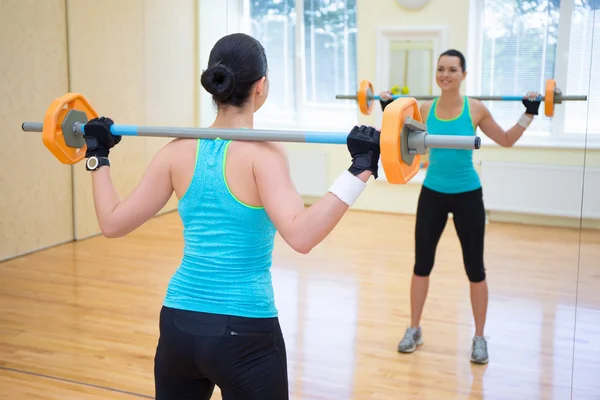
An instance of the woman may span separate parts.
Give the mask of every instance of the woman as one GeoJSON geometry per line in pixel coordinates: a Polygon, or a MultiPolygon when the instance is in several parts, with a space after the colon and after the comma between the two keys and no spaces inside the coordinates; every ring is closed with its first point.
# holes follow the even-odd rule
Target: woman
{"type": "MultiPolygon", "coordinates": [[[[353,162],[331,186],[329,193],[307,209],[293,185],[284,148],[274,143],[248,141],[176,139],[164,146],[153,159],[140,183],[126,199],[120,200],[111,181],[108,159],[109,150],[121,140],[110,135],[111,119],[96,118],[85,125],[90,169],[101,164],[92,173],[94,201],[100,228],[106,237],[119,237],[131,232],[157,213],[175,192],[179,200],[178,209],[184,229],[184,246],[181,264],[170,280],[160,315],[160,335],[155,357],[155,381],[156,399],[210,399],[215,384],[220,387],[224,400],[245,399],[288,399],[286,351],[277,315],[270,272],[275,231],[297,252],[307,253],[328,235],[363,190],[370,176],[376,175],[379,158],[379,132],[371,127],[354,127],[348,137],[348,147],[353,162]]],[[[253,129],[253,114],[263,105],[268,95],[267,61],[264,49],[257,40],[245,34],[231,34],[220,39],[211,51],[207,68],[201,75],[201,84],[213,97],[219,110],[211,128],[253,129]]]]}
{"type": "MultiPolygon", "coordinates": [[[[470,296],[476,329],[472,344],[470,360],[475,363],[487,363],[489,358],[484,331],[487,311],[488,297],[483,251],[486,215],[483,200],[481,183],[472,161],[472,151],[455,149],[430,149],[429,164],[418,201],[415,234],[415,261],[410,291],[411,311],[411,322],[398,346],[398,352],[407,353],[415,351],[416,347],[423,344],[423,336],[420,321],[429,286],[429,276],[433,267],[437,245],[447,222],[448,213],[452,213],[454,225],[460,241],[466,274],[470,282],[470,296]]],[[[538,112],[540,101],[536,99],[540,94],[530,91],[523,99],[525,110],[515,125],[506,131],[499,126],[483,103],[459,94],[460,85],[466,76],[466,61],[462,53],[456,50],[448,50],[440,55],[437,66],[436,81],[442,92],[438,98],[423,103],[420,107],[420,113],[428,128],[428,134],[461,135],[475,135],[478,128],[495,142],[504,147],[511,147],[517,142],[538,112]]],[[[381,96],[383,108],[391,102],[391,94],[385,91],[381,96]]]]}

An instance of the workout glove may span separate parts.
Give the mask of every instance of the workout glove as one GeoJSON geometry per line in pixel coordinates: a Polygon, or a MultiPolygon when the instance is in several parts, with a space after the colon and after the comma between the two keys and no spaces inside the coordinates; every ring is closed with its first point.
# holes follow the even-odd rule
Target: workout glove
{"type": "Polygon", "coordinates": [[[376,129],[372,127],[362,125],[361,127],[355,126],[350,133],[347,139],[347,146],[352,157],[352,164],[348,170],[355,176],[366,170],[371,171],[376,180],[378,176],[378,166],[380,155],[380,132],[376,129]]]}
{"type": "Polygon", "coordinates": [[[527,99],[529,98],[524,98],[522,102],[523,104],[526,108],[526,113],[529,114],[534,115],[538,115],[538,111],[541,103],[538,99],[533,101],[527,99]]]}
{"type": "Polygon", "coordinates": [[[115,136],[111,134],[110,129],[114,123],[112,119],[104,117],[94,118],[86,123],[84,129],[84,137],[87,145],[86,158],[93,156],[102,157],[108,157],[111,148],[120,142],[122,138],[121,136],[115,136]]]}

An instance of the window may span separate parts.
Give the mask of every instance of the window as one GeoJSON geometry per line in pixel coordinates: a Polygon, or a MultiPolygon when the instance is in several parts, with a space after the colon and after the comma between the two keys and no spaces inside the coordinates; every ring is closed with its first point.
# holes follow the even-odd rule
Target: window
{"type": "MultiPolygon", "coordinates": [[[[588,95],[588,102],[567,102],[556,106],[554,118],[543,116],[544,103],[540,108],[540,115],[527,131],[526,136],[545,137],[554,141],[569,141],[583,143],[583,136],[586,132],[592,134],[600,133],[600,117],[591,112],[600,102],[598,91],[600,87],[600,46],[594,39],[595,28],[600,22],[595,20],[595,9],[600,7],[600,0],[479,0],[479,10],[476,14],[481,21],[479,27],[480,35],[478,69],[477,88],[480,95],[520,95],[532,90],[544,92],[547,79],[555,79],[563,94],[588,95]]],[[[506,128],[513,126],[524,109],[520,102],[490,102],[485,102],[500,125],[506,128]]]]}
{"type": "Polygon", "coordinates": [[[268,57],[270,88],[269,97],[262,110],[257,113],[257,124],[263,126],[345,128],[351,126],[357,119],[356,102],[347,100],[336,100],[336,94],[356,93],[358,84],[356,54],[356,0],[243,0],[242,30],[258,39],[264,46],[268,57]]]}
{"type": "MultiPolygon", "coordinates": [[[[545,85],[546,80],[555,76],[554,65],[558,26],[558,9],[554,2],[546,0],[529,2],[498,0],[484,0],[484,33],[482,38],[481,93],[485,95],[525,94],[529,90],[541,90],[545,85]]],[[[501,125],[507,127],[514,125],[524,106],[519,102],[488,102],[487,105],[494,116],[501,125]]],[[[532,131],[539,130],[550,131],[550,120],[539,117],[531,127],[532,131]]]]}

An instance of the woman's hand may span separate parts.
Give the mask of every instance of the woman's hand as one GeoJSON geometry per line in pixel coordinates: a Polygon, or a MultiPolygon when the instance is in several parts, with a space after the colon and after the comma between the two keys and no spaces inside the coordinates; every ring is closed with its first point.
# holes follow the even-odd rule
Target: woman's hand
{"type": "Polygon", "coordinates": [[[537,92],[528,92],[524,98],[522,102],[526,109],[526,114],[533,115],[538,115],[538,113],[541,102],[540,97],[542,96],[537,92]]]}
{"type": "Polygon", "coordinates": [[[352,164],[348,170],[354,175],[358,176],[365,171],[370,171],[377,180],[380,155],[380,131],[373,127],[361,125],[361,126],[355,126],[348,135],[347,142],[348,150],[352,158],[352,164]]]}
{"type": "Polygon", "coordinates": [[[393,99],[392,94],[390,91],[383,91],[379,94],[381,101],[388,101],[393,99]]]}
{"type": "Polygon", "coordinates": [[[88,121],[84,126],[84,135],[87,148],[85,157],[88,158],[92,156],[103,157],[108,157],[111,148],[112,148],[121,141],[122,137],[112,135],[110,129],[114,123],[112,119],[104,117],[99,117],[88,121]]]}
{"type": "Polygon", "coordinates": [[[391,104],[392,100],[393,100],[392,93],[389,91],[384,91],[379,94],[380,98],[380,102],[382,109],[382,111],[384,111],[386,106],[390,104],[391,104]]]}

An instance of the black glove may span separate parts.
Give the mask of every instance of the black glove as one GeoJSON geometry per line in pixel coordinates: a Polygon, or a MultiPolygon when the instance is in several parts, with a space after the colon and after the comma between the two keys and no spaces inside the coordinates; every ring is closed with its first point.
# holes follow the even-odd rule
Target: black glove
{"type": "Polygon", "coordinates": [[[355,176],[366,170],[371,171],[376,180],[378,176],[378,166],[380,155],[380,132],[375,128],[363,125],[359,127],[355,126],[350,133],[347,139],[347,146],[352,157],[352,164],[348,170],[355,176]]]}
{"type": "Polygon", "coordinates": [[[382,109],[382,111],[384,111],[386,107],[394,101],[395,100],[380,100],[380,104],[382,109]]]}
{"type": "Polygon", "coordinates": [[[114,123],[112,119],[104,117],[94,118],[86,123],[84,129],[84,137],[86,141],[87,149],[85,158],[88,158],[92,156],[103,157],[108,157],[111,148],[120,142],[122,138],[121,136],[115,136],[111,134],[110,129],[114,123]]]}
{"type": "Polygon", "coordinates": [[[524,98],[522,102],[523,104],[526,108],[526,113],[529,114],[534,115],[538,115],[538,111],[541,103],[539,100],[530,101],[527,97],[525,98],[524,98]]]}

